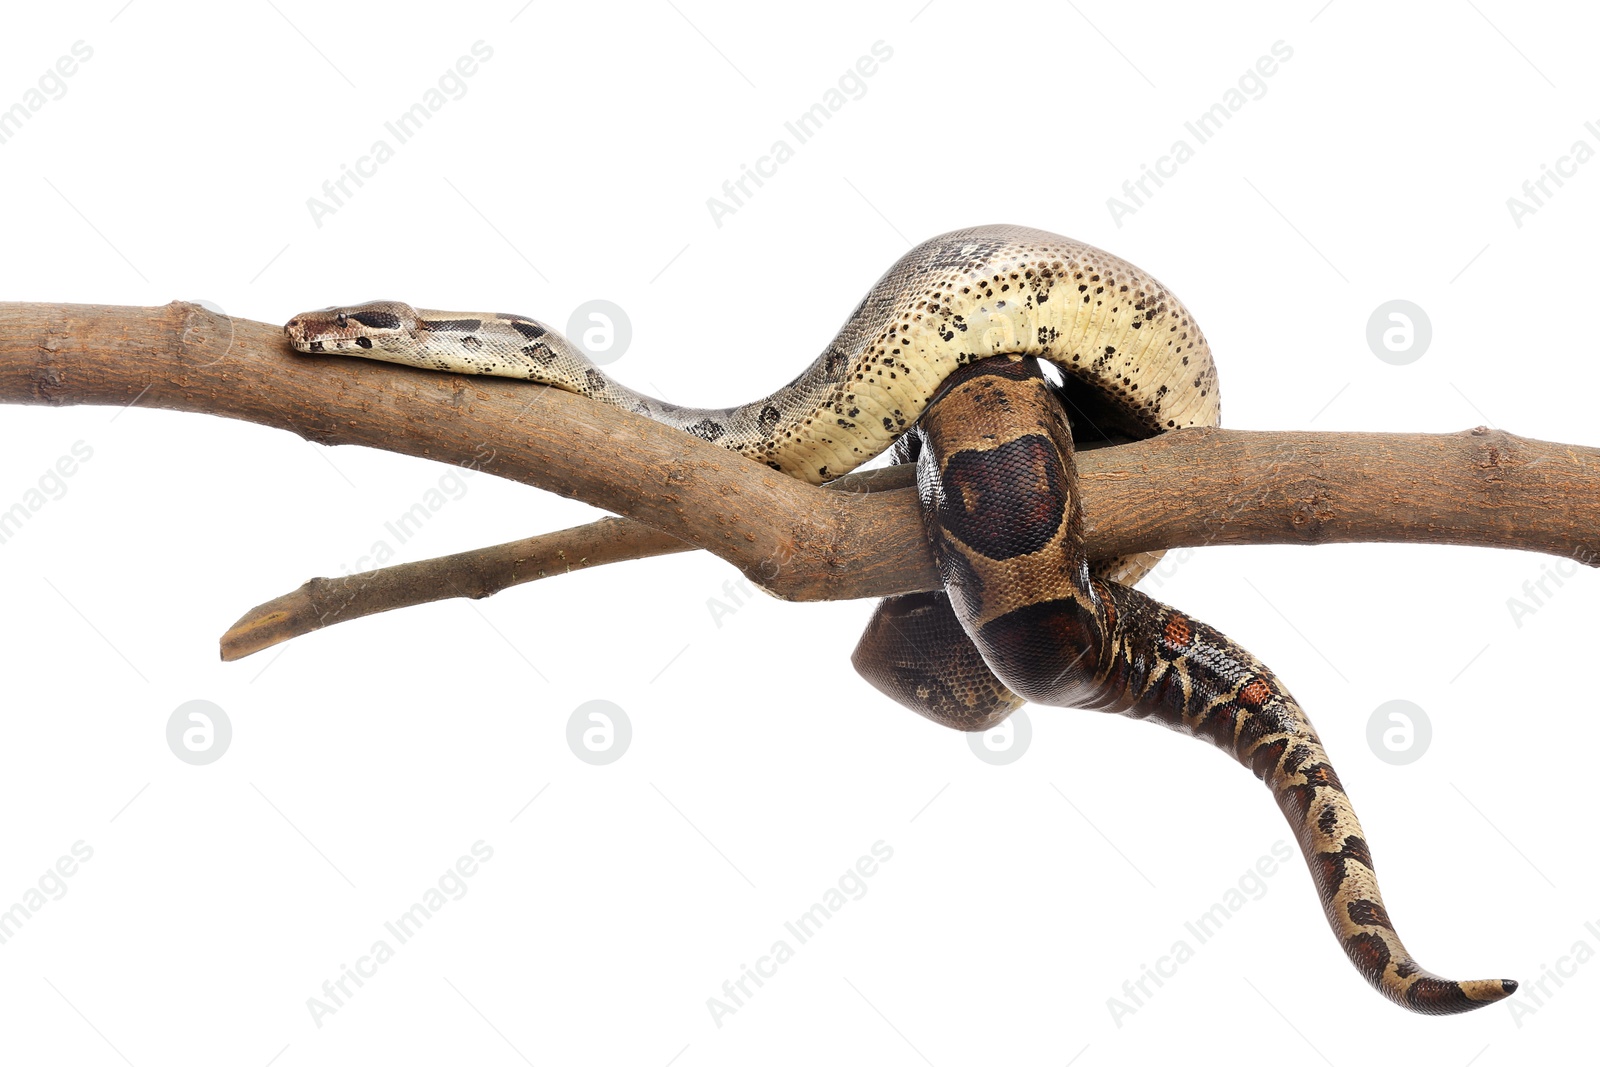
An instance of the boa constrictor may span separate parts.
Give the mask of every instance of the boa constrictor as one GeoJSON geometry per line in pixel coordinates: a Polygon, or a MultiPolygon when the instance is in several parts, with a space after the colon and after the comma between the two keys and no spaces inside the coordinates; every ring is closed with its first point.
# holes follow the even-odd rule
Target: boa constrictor
{"type": "Polygon", "coordinates": [[[430,311],[386,301],[298,314],[284,328],[296,351],[357,355],[437,370],[527,378],[636,412],[731,449],[812,484],[827,482],[890,448],[899,461],[915,460],[925,520],[945,584],[944,592],[893,597],[881,602],[853,657],[858,670],[886,695],[940,723],[964,730],[986,730],[1027,701],[1146,717],[1227,751],[1268,785],[1298,839],[1333,930],[1358,971],[1388,999],[1418,1012],[1449,1015],[1500,1000],[1517,988],[1512,980],[1451,981],[1422,970],[1398,939],[1378,891],[1371,854],[1353,808],[1307,716],[1282,683],[1260,662],[1218,631],[1131,588],[1159,556],[1087,560],[1073,451],[1219,421],[1216,373],[1205,339],[1185,307],[1152,277],[1125,261],[1079,242],[1024,227],[986,226],[946,233],[907,252],[872,288],[821,355],[789,384],[760,400],[729,409],[682,408],[615,383],[554,329],[521,315],[430,311]]]}

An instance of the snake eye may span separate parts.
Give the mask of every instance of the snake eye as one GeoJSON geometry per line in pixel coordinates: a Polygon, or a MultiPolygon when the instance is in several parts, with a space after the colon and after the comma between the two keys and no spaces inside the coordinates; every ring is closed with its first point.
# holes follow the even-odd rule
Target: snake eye
{"type": "Polygon", "coordinates": [[[340,328],[346,328],[348,325],[347,315],[341,311],[336,317],[336,326],[340,328]]]}

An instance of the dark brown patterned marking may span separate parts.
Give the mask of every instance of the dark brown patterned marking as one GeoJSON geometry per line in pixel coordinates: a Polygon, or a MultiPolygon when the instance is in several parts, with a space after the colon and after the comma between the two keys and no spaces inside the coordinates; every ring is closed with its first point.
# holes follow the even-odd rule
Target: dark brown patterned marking
{"type": "Polygon", "coordinates": [[[1273,734],[1280,734],[1292,728],[1292,724],[1284,720],[1281,716],[1259,708],[1249,708],[1241,703],[1247,713],[1243,718],[1233,753],[1242,763],[1247,754],[1273,734]]]}
{"type": "MultiPolygon", "coordinates": [[[[1453,1014],[1479,1006],[1488,1000],[1475,1000],[1469,997],[1459,983],[1429,976],[1417,979],[1405,993],[1406,1003],[1414,1009],[1425,1014],[1453,1014]]],[[[1516,991],[1518,983],[1512,980],[1502,980],[1499,984],[1500,997],[1508,996],[1516,991]]]]}
{"type": "Polygon", "coordinates": [[[1237,702],[1229,701],[1216,706],[1196,727],[1195,735],[1225,750],[1229,749],[1233,743],[1235,729],[1242,709],[1237,702]]]}
{"type": "Polygon", "coordinates": [[[719,439],[724,433],[724,428],[722,424],[706,417],[699,422],[687,428],[688,432],[707,441],[713,442],[719,439]]]}
{"type": "Polygon", "coordinates": [[[1346,866],[1348,860],[1355,860],[1372,871],[1371,857],[1364,839],[1353,835],[1346,838],[1341,849],[1334,852],[1319,852],[1315,854],[1316,868],[1313,872],[1319,885],[1330,899],[1339,889],[1347,873],[1346,866]]]}
{"type": "Polygon", "coordinates": [[[1257,778],[1265,781],[1277,768],[1288,745],[1288,738],[1279,738],[1273,741],[1257,747],[1251,757],[1250,768],[1257,778]]]}
{"type": "MultiPolygon", "coordinates": [[[[1297,828],[1305,823],[1315,799],[1315,791],[1320,788],[1328,788],[1343,792],[1343,787],[1332,767],[1325,763],[1319,763],[1308,766],[1299,766],[1296,772],[1307,780],[1302,784],[1295,784],[1284,789],[1280,796],[1280,802],[1297,828]]],[[[1302,751],[1306,746],[1298,746],[1286,762],[1289,767],[1295,767],[1305,756],[1302,751]]]]}
{"type": "Polygon", "coordinates": [[[1371,982],[1376,983],[1381,977],[1390,960],[1390,950],[1382,938],[1375,934],[1361,933],[1346,938],[1344,944],[1348,955],[1359,971],[1371,982]]]}
{"type": "Polygon", "coordinates": [[[1062,490],[1058,454],[1053,443],[1044,435],[1028,434],[987,451],[963,450],[946,459],[942,478],[944,489],[939,505],[940,523],[969,547],[993,560],[1006,560],[1037,552],[1051,542],[1060,530],[1067,511],[1067,501],[1062,490]]]}
{"type": "Polygon", "coordinates": [[[1379,926],[1393,931],[1393,927],[1385,908],[1380,902],[1364,899],[1349,901],[1347,913],[1352,921],[1361,926],[1379,926]]]}
{"type": "Polygon", "coordinates": [[[1318,829],[1326,836],[1332,836],[1336,830],[1339,813],[1336,807],[1328,804],[1323,810],[1318,819],[1318,829]]]}
{"type": "Polygon", "coordinates": [[[1063,691],[1082,691],[1087,678],[1097,666],[1096,652],[1101,646],[1101,635],[1096,618],[1073,599],[1053,599],[1020,607],[983,625],[976,636],[978,644],[995,673],[1018,695],[1046,704],[1061,700],[1063,691]]]}

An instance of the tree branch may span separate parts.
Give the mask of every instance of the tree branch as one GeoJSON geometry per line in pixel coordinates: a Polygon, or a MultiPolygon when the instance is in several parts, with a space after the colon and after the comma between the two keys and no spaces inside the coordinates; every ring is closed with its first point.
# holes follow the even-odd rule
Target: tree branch
{"type": "MultiPolygon", "coordinates": [[[[160,308],[0,303],[0,402],[129,405],[208,413],[282,428],[323,444],[361,444],[482,469],[587,502],[720,556],[778,597],[799,600],[874,597],[938,586],[913,489],[836,493],[801,483],[716,446],[634,414],[531,383],[424,371],[362,359],[294,355],[277,326],[218,315],[194,304],[174,303],[160,308]]],[[[1180,431],[1142,442],[1079,454],[1079,468],[1091,555],[1107,556],[1186,545],[1390,541],[1498,546],[1551,552],[1595,565],[1594,531],[1600,523],[1600,449],[1526,439],[1481,428],[1451,435],[1180,431]]],[[[515,568],[550,569],[551,551],[600,550],[591,529],[499,546],[515,568]]],[[[612,527],[604,551],[616,553],[663,542],[612,527]]],[[[463,590],[505,579],[454,556],[463,590]]]]}
{"type": "Polygon", "coordinates": [[[578,527],[442,557],[391,566],[338,578],[315,577],[291,592],[252,608],[223,634],[220,643],[222,660],[233,661],[326,626],[402,607],[458,597],[482,599],[510,586],[601,564],[695,550],[694,546],[660,531],[628,520],[612,517],[578,527]]]}
{"type": "MultiPolygon", "coordinates": [[[[220,639],[222,660],[235,660],[330,625],[404,607],[458,597],[482,599],[509,587],[598,565],[695,550],[695,546],[666,533],[625,518],[610,517],[578,527],[417,562],[397,564],[339,578],[313,578],[295,590],[251,609],[228,629],[220,639]]],[[[869,492],[903,488],[914,483],[914,465],[853,472],[829,484],[828,489],[869,492]]]]}

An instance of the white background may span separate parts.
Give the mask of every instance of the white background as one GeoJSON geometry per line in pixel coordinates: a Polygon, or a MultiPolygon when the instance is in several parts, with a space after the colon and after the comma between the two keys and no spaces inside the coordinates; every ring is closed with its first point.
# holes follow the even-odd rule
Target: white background
{"type": "MultiPolygon", "coordinates": [[[[232,665],[217,662],[216,637],[250,605],[352,565],[452,468],[197,415],[135,409],[6,407],[0,414],[0,510],[17,503],[80,440],[93,455],[0,551],[6,689],[0,909],[19,901],[78,840],[94,854],[0,951],[1,1056],[9,1062],[94,1064],[575,1063],[1160,1063],[1185,1060],[1501,1064],[1592,1059],[1600,964],[1583,964],[1547,997],[1444,1020],[1410,1016],[1366,987],[1329,934],[1298,857],[1204,946],[1184,930],[1289,832],[1259,782],[1205,745],[1124,719],[1033,707],[1031,748],[1003,768],[869,689],[847,662],[869,604],[781,604],[757,595],[716,624],[708,607],[736,572],[705,553],[645,561],[343,625],[232,665]],[[480,839],[494,851],[465,888],[319,1027],[307,1004],[480,839]],[[894,853],[812,941],[718,1026],[707,1005],[879,840],[894,853]],[[190,767],[167,750],[166,720],[192,698],[225,708],[235,735],[220,762],[190,767]],[[625,708],[634,740],[611,766],[580,763],[565,741],[568,716],[594,698],[625,708]],[[1196,955],[1120,1021],[1107,1004],[1182,937],[1196,955]]],[[[1019,222],[1093,241],[1155,272],[1200,317],[1220,364],[1226,425],[1245,428],[1454,432],[1484,422],[1530,436],[1594,446],[1597,162],[1584,166],[1518,227],[1506,201],[1581,138],[1596,148],[1595,17],[1580,6],[1505,3],[1141,5],[814,4],[782,9],[691,0],[620,5],[103,2],[8,9],[0,37],[0,108],[15,104],[80,39],[94,54],[0,149],[3,299],[144,304],[205,297],[237,316],[277,323],[303,309],[386,296],[430,307],[521,311],[557,324],[593,297],[627,309],[634,342],[610,372],[678,403],[733,404],[766,393],[811,361],[872,281],[913,241],[966,224],[1019,222]],[[306,206],[481,39],[493,58],[320,227],[306,206]],[[1381,363],[1364,340],[1372,309],[1399,297],[1427,310],[1434,341],[1413,365],[1381,363]],[[1207,144],[1184,131],[1280,40],[1294,53],[1207,144]],[[880,40],[893,54],[805,145],[784,130],[880,40]],[[1119,226],[1106,202],[1181,137],[1195,156],[1119,226]],[[706,201],[783,137],[795,156],[718,226],[706,201]]],[[[1269,662],[1310,711],[1366,824],[1392,914],[1421,963],[1447,976],[1540,978],[1600,923],[1589,761],[1598,730],[1589,672],[1600,583],[1585,569],[1517,620],[1507,606],[1550,561],[1507,551],[1384,546],[1205,548],[1144,589],[1217,625],[1269,662]],[[1367,718],[1389,699],[1414,700],[1432,718],[1432,748],[1409,767],[1382,763],[1366,745],[1367,718]]],[[[585,521],[592,509],[480,473],[398,552],[420,559],[585,521]]]]}

